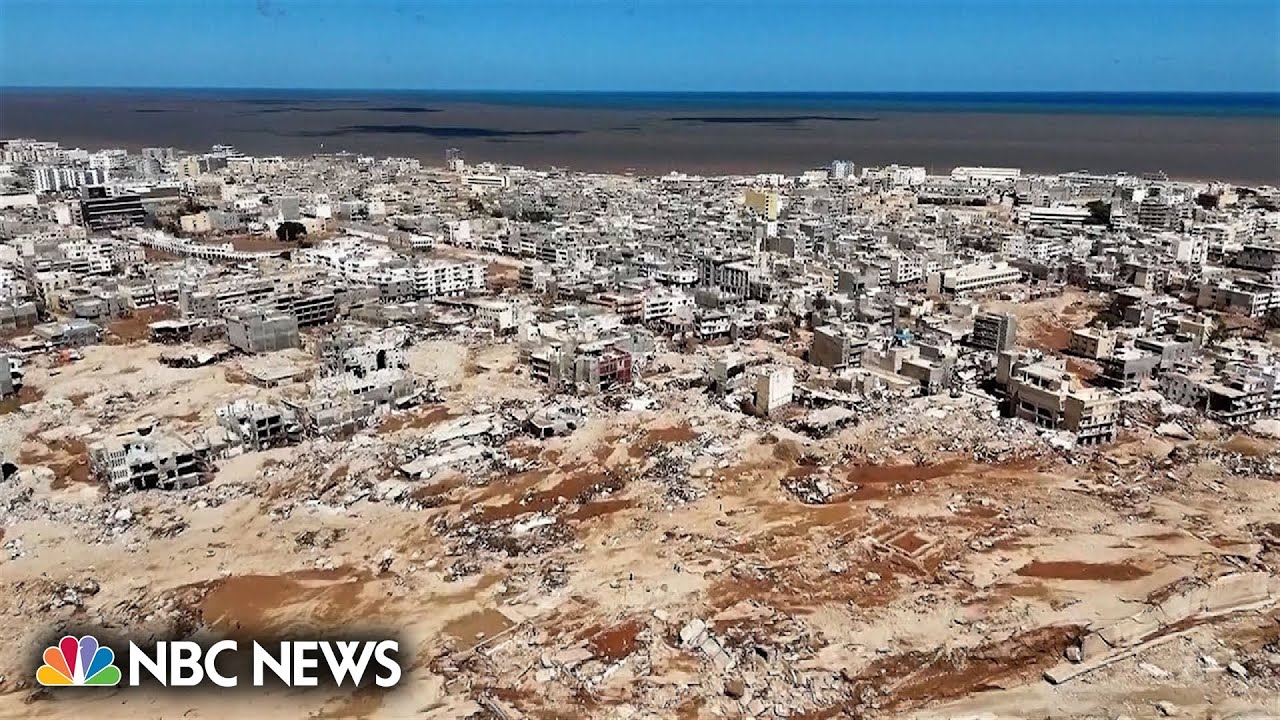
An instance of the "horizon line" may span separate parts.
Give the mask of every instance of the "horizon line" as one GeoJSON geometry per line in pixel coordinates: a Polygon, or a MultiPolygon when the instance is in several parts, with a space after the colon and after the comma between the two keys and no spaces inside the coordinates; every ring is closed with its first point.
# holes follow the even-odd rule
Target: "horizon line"
{"type": "Polygon", "coordinates": [[[549,95],[597,95],[614,94],[637,95],[893,95],[901,96],[924,95],[942,96],[951,95],[983,95],[994,96],[1017,95],[1205,95],[1274,96],[1280,99],[1280,90],[1006,90],[673,90],[651,89],[638,90],[618,89],[518,89],[375,87],[228,86],[111,85],[40,85],[0,84],[0,90],[177,90],[200,91],[286,91],[309,92],[386,92],[534,94],[549,95]]]}

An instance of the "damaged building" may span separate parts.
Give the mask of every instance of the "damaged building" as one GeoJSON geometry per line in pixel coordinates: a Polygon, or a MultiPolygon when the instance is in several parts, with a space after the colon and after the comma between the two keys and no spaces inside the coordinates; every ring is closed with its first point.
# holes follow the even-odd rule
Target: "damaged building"
{"type": "Polygon", "coordinates": [[[171,490],[192,487],[204,481],[208,469],[204,454],[187,441],[169,434],[145,428],[103,439],[88,446],[92,471],[113,491],[162,489],[171,490]]]}

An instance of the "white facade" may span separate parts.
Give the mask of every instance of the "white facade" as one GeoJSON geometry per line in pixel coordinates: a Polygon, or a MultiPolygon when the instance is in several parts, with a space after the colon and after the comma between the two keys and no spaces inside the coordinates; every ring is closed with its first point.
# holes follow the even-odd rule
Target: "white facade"
{"type": "Polygon", "coordinates": [[[32,180],[37,192],[42,193],[48,193],[77,188],[86,185],[99,185],[105,183],[107,179],[107,174],[104,170],[95,168],[84,168],[42,165],[32,168],[32,180]]]}
{"type": "Polygon", "coordinates": [[[754,400],[756,413],[763,416],[767,416],[792,402],[794,390],[794,370],[790,367],[783,366],[761,371],[756,377],[754,400]]]}
{"type": "Polygon", "coordinates": [[[958,294],[979,291],[1014,283],[1020,282],[1023,276],[1023,272],[1003,262],[988,265],[978,264],[968,265],[943,271],[936,276],[939,280],[938,289],[945,294],[958,294]]]}
{"type": "Polygon", "coordinates": [[[1092,216],[1088,208],[1068,206],[1038,207],[1034,206],[1020,210],[1019,215],[1023,222],[1031,224],[1081,224],[1085,222],[1092,216]]]}
{"type": "Polygon", "coordinates": [[[1010,182],[1017,179],[1021,176],[1021,169],[1015,168],[985,167],[981,166],[967,167],[955,167],[951,173],[951,179],[960,182],[987,184],[1001,182],[1010,182]]]}

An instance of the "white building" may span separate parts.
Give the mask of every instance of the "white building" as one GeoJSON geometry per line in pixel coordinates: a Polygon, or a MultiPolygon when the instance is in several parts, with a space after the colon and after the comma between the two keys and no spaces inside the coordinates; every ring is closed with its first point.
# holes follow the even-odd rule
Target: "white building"
{"type": "Polygon", "coordinates": [[[792,402],[794,390],[794,371],[792,367],[782,366],[760,371],[756,376],[753,401],[753,406],[757,415],[768,416],[792,402]]]}
{"type": "Polygon", "coordinates": [[[1023,279],[1023,273],[1005,262],[990,264],[973,264],[945,270],[930,276],[930,292],[934,294],[956,295],[971,292],[977,292],[1019,282],[1023,279]]]}
{"type": "Polygon", "coordinates": [[[84,168],[47,165],[38,165],[32,168],[32,180],[37,192],[42,193],[57,192],[87,185],[101,185],[107,181],[107,172],[97,168],[84,168]]]}
{"type": "Polygon", "coordinates": [[[908,187],[918,185],[924,182],[927,176],[926,168],[919,166],[902,166],[894,164],[880,168],[864,168],[862,175],[864,181],[885,182],[894,187],[908,187]]]}
{"type": "Polygon", "coordinates": [[[966,167],[955,167],[951,173],[951,180],[968,183],[987,184],[1012,182],[1021,176],[1021,170],[1017,168],[983,167],[984,166],[966,167]]]}
{"type": "Polygon", "coordinates": [[[1091,218],[1091,213],[1087,208],[1071,206],[1055,206],[1049,207],[1033,206],[1019,210],[1019,217],[1026,224],[1082,224],[1091,218]]]}
{"type": "Polygon", "coordinates": [[[510,186],[510,177],[501,175],[470,174],[464,178],[464,184],[469,188],[473,190],[496,189],[502,189],[510,186]]]}

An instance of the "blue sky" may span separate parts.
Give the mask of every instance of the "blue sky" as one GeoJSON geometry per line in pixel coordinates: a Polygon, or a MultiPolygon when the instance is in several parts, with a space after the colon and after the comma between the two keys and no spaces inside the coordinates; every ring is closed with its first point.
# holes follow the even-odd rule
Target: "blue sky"
{"type": "Polygon", "coordinates": [[[1280,91],[1280,0],[0,0],[0,85],[462,89],[496,90],[935,91],[1280,91]]]}

